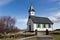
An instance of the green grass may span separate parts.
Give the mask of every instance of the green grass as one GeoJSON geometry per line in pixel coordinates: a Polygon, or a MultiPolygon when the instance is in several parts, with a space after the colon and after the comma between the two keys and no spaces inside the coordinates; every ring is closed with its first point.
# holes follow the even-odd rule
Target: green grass
{"type": "MultiPolygon", "coordinates": [[[[60,34],[50,34],[54,39],[55,40],[60,40],[60,34]]],[[[43,35],[46,35],[46,32],[42,32],[43,35]]],[[[59,30],[58,32],[60,32],[59,30]]]]}
{"type": "Polygon", "coordinates": [[[38,40],[38,38],[36,37],[34,38],[30,38],[26,40],[38,40]]]}
{"type": "Polygon", "coordinates": [[[51,35],[54,39],[55,40],[60,40],[60,34],[51,34],[51,35]]]}
{"type": "Polygon", "coordinates": [[[17,40],[14,38],[3,38],[1,39],[0,40],[17,40]]]}
{"type": "MultiPolygon", "coordinates": [[[[55,40],[60,40],[60,34],[50,34],[54,39],[55,40]]],[[[47,33],[43,32],[44,35],[47,35],[45,34],[47,33]]],[[[59,32],[60,32],[60,31],[59,30],[59,32]]]]}
{"type": "MultiPolygon", "coordinates": [[[[1,39],[0,40],[18,40],[18,38],[3,38],[1,39]]],[[[38,40],[38,38],[36,37],[34,38],[30,38],[26,40],[38,40]]]]}
{"type": "MultiPolygon", "coordinates": [[[[17,38],[1,38],[0,40],[15,40],[26,37],[27,36],[18,35],[21,37],[17,38]]],[[[50,34],[54,39],[55,40],[60,40],[60,34],[50,34]]],[[[36,37],[34,38],[30,38],[26,40],[38,40],[38,38],[36,37]]],[[[44,35],[47,33],[44,32],[40,32],[44,35]]]]}
{"type": "MultiPolygon", "coordinates": [[[[60,40],[60,34],[50,34],[54,39],[55,40],[60,40]]],[[[1,39],[0,40],[17,40],[19,38],[3,38],[1,39]]],[[[38,40],[38,38],[36,37],[34,38],[30,38],[26,40],[38,40]]]]}

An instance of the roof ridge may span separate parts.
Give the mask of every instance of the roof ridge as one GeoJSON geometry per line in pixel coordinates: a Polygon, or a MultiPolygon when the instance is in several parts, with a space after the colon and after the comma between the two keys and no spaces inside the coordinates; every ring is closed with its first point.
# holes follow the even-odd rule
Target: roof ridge
{"type": "Polygon", "coordinates": [[[34,17],[44,18],[48,18],[49,17],[45,17],[35,16],[31,16],[34,17]]]}

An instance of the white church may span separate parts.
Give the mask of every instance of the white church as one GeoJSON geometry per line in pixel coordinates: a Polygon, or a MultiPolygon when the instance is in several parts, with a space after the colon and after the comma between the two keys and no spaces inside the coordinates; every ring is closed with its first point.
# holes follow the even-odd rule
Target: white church
{"type": "Polygon", "coordinates": [[[30,8],[28,12],[29,12],[29,15],[27,23],[27,31],[36,31],[34,30],[41,31],[46,31],[47,28],[49,31],[53,31],[53,23],[50,19],[45,17],[41,17],[35,16],[35,11],[33,7],[34,6],[30,6],[30,8]]]}

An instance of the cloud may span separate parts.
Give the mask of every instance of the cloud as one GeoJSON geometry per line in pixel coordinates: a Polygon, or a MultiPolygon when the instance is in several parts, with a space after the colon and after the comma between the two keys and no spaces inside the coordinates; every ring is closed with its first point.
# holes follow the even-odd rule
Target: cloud
{"type": "Polygon", "coordinates": [[[59,8],[50,8],[48,9],[44,10],[46,11],[54,11],[58,9],[59,8]]]}
{"type": "Polygon", "coordinates": [[[51,2],[59,1],[60,0],[47,0],[51,2]]]}
{"type": "Polygon", "coordinates": [[[60,2],[57,3],[60,5],[60,2]]]}
{"type": "Polygon", "coordinates": [[[25,18],[20,18],[15,20],[17,21],[16,25],[17,27],[21,29],[26,29],[27,27],[27,20],[29,19],[25,18]]]}
{"type": "Polygon", "coordinates": [[[55,23],[60,23],[60,12],[58,12],[54,15],[49,17],[49,19],[53,20],[51,21],[55,23]]]}
{"type": "Polygon", "coordinates": [[[11,3],[13,0],[0,0],[0,6],[1,6],[11,3]]]}
{"type": "Polygon", "coordinates": [[[19,18],[21,19],[17,19],[17,23],[18,22],[26,24],[28,19],[26,18],[19,18]]]}

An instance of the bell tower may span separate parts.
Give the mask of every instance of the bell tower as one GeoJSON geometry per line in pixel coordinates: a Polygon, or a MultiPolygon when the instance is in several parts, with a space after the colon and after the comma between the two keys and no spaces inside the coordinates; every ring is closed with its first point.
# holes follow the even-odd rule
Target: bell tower
{"type": "Polygon", "coordinates": [[[31,4],[29,11],[29,16],[34,16],[35,12],[35,11],[32,5],[31,4]]]}

